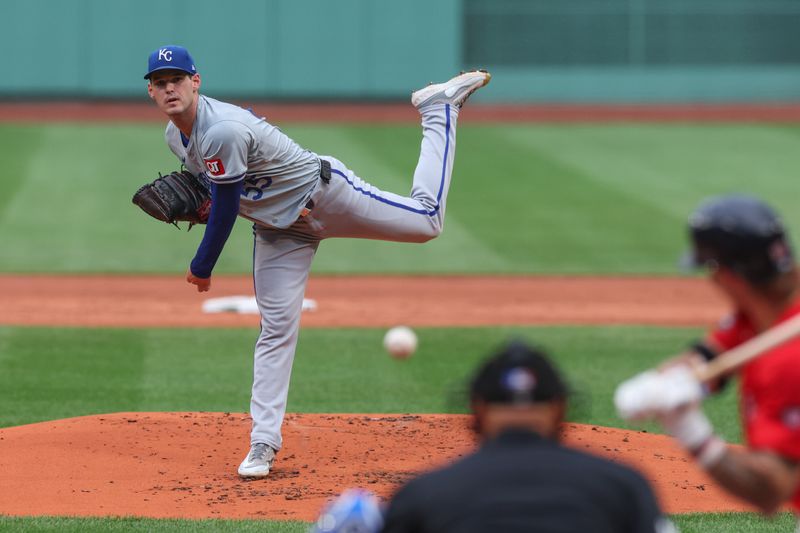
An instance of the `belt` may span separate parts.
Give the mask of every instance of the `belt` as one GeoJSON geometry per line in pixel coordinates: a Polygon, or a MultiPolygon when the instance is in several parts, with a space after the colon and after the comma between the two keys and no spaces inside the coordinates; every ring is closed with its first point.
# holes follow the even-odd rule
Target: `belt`
{"type": "MultiPolygon", "coordinates": [[[[322,181],[326,184],[330,182],[331,178],[331,167],[330,163],[326,160],[320,159],[320,171],[319,176],[322,181]]],[[[300,213],[300,217],[304,217],[308,215],[314,207],[316,205],[312,199],[309,199],[303,208],[300,213]]]]}

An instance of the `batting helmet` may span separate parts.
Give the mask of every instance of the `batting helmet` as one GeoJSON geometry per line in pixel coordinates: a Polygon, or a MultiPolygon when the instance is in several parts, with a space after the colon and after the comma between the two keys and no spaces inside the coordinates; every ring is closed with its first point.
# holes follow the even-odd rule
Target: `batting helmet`
{"type": "Polygon", "coordinates": [[[791,248],[781,220],[772,208],[760,200],[753,197],[742,195],[728,195],[712,198],[704,203],[689,217],[689,232],[693,247],[685,262],[691,266],[723,266],[735,272],[753,284],[763,284],[792,269],[794,264],[791,248]]]}

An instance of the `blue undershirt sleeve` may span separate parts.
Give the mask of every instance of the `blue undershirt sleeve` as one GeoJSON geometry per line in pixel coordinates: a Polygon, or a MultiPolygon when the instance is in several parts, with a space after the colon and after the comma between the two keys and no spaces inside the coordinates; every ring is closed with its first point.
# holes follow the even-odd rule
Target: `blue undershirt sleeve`
{"type": "Polygon", "coordinates": [[[220,184],[212,183],[211,188],[212,205],[204,235],[196,254],[190,265],[191,273],[200,278],[209,278],[235,223],[239,210],[240,195],[243,187],[243,180],[239,180],[233,183],[220,184]]]}

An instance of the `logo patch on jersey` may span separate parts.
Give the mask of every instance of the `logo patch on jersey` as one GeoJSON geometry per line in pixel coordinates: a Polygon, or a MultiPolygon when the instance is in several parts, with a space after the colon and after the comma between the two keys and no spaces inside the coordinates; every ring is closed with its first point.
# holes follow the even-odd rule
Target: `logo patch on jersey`
{"type": "Polygon", "coordinates": [[[221,159],[209,159],[204,161],[208,169],[210,174],[214,176],[219,176],[225,173],[224,165],[221,159]]]}

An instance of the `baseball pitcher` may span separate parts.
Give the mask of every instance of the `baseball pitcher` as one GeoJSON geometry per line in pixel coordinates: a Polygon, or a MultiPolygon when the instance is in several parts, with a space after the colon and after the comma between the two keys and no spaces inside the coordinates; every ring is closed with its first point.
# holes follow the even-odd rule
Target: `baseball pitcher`
{"type": "MultiPolygon", "coordinates": [[[[413,93],[410,99],[421,115],[423,136],[410,197],[382,191],[363,180],[338,159],[309,152],[263,118],[239,107],[200,94],[201,78],[187,49],[169,44],[150,53],[146,76],[149,96],[169,120],[165,135],[167,144],[188,172],[208,187],[211,211],[201,197],[188,211],[197,211],[197,217],[184,219],[207,224],[203,238],[185,276],[200,292],[210,290],[212,271],[238,215],[254,222],[254,285],[261,318],[261,332],[255,347],[253,381],[250,411],[253,420],[250,449],[237,472],[244,477],[266,477],[282,444],[281,430],[299,327],[302,302],[311,263],[322,238],[349,237],[423,243],[439,235],[443,227],[446,201],[455,157],[457,120],[463,104],[472,93],[489,82],[490,74],[484,71],[465,72],[444,83],[430,85],[413,93]]],[[[196,184],[173,186],[184,174],[172,173],[170,182],[159,181],[146,199],[134,198],[150,215],[172,222],[161,203],[169,204],[185,190],[201,190],[196,184]]]]}

